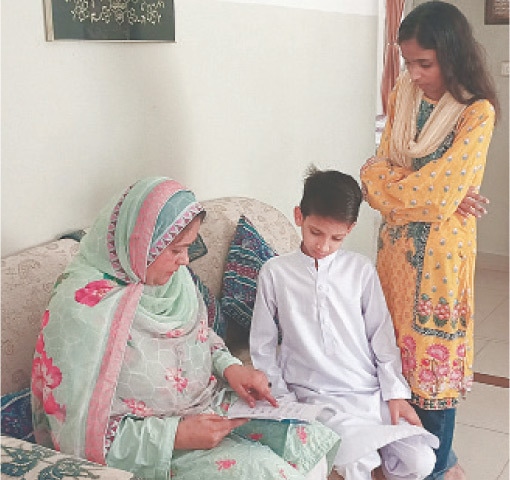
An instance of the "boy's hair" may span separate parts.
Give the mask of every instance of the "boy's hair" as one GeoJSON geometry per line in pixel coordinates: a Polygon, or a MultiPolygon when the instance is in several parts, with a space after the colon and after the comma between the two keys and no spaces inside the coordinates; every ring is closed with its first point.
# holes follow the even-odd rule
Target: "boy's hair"
{"type": "Polygon", "coordinates": [[[398,43],[413,39],[424,49],[435,50],[438,62],[448,90],[459,103],[469,104],[479,99],[486,99],[494,106],[497,118],[500,108],[493,80],[486,65],[485,53],[482,47],[476,40],[473,35],[471,26],[462,12],[452,4],[441,1],[430,1],[421,4],[414,8],[404,19],[399,27],[398,38],[398,43]],[[466,99],[463,94],[463,88],[473,95],[472,98],[466,99]]]}
{"type": "Polygon", "coordinates": [[[303,194],[300,204],[301,214],[305,217],[312,215],[331,218],[338,221],[350,224],[354,223],[357,219],[362,198],[362,193],[358,183],[353,177],[335,170],[330,170],[322,171],[312,165],[307,169],[303,194]]]}

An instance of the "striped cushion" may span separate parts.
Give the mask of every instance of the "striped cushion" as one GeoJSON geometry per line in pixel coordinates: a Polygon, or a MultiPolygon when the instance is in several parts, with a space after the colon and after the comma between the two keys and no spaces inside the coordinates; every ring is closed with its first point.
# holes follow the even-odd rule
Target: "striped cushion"
{"type": "Polygon", "coordinates": [[[226,338],[226,323],[225,318],[222,312],[220,303],[207,286],[193,270],[188,265],[188,269],[195,284],[202,296],[207,309],[208,319],[208,326],[214,330],[218,335],[224,339],[226,338]]]}
{"type": "Polygon", "coordinates": [[[35,442],[33,432],[31,406],[30,389],[26,388],[17,392],[2,395],[1,400],[1,434],[20,439],[35,442]]]}
{"type": "Polygon", "coordinates": [[[250,327],[256,293],[256,283],[259,271],[263,264],[270,258],[278,255],[259,233],[247,217],[243,215],[239,218],[234,237],[228,252],[223,279],[223,286],[221,300],[221,308],[227,323],[232,320],[248,330],[250,327]]]}

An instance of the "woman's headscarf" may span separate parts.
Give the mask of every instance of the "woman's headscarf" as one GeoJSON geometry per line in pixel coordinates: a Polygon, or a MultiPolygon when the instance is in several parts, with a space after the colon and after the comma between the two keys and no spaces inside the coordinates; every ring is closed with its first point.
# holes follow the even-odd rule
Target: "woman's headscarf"
{"type": "Polygon", "coordinates": [[[194,285],[186,268],[179,268],[164,286],[146,286],[145,281],[148,267],[175,238],[203,209],[191,192],[177,182],[167,178],[155,177],[138,181],[120,196],[113,199],[102,211],[89,232],[82,240],[79,253],[57,281],[48,308],[44,314],[41,333],[37,342],[32,374],[32,388],[34,427],[37,441],[104,464],[104,436],[110,412],[107,406],[111,406],[133,319],[138,311],[171,329],[179,328],[197,315],[197,299],[194,285]]]}

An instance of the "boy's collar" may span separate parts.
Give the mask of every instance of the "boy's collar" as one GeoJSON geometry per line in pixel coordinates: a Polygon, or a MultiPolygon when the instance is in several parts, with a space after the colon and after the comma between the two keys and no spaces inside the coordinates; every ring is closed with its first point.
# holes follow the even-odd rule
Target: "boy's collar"
{"type": "Polygon", "coordinates": [[[328,265],[332,262],[336,255],[342,253],[342,248],[340,248],[334,252],[322,259],[316,259],[310,256],[303,252],[302,247],[302,242],[299,249],[299,251],[302,257],[305,261],[307,265],[312,267],[315,269],[319,269],[316,267],[322,268],[328,265]]]}

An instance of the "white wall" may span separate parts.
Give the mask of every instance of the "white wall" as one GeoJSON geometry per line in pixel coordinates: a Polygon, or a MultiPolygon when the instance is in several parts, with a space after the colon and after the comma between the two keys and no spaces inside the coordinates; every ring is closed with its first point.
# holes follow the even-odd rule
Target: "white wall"
{"type": "MultiPolygon", "coordinates": [[[[42,2],[31,0],[2,0],[2,256],[54,238],[61,232],[89,225],[106,199],[141,176],[156,174],[172,176],[191,187],[201,199],[230,195],[248,195],[273,204],[289,216],[301,193],[304,170],[310,162],[343,170],[357,177],[359,166],[373,153],[376,76],[377,13],[367,14],[360,9],[369,5],[369,11],[377,11],[376,0],[359,1],[360,11],[343,13],[344,0],[332,0],[340,9],[332,11],[207,0],[176,0],[176,44],[119,44],[87,42],[45,42],[42,2]]],[[[346,246],[368,254],[374,254],[374,215],[365,205],[359,223],[346,246]]]]}

